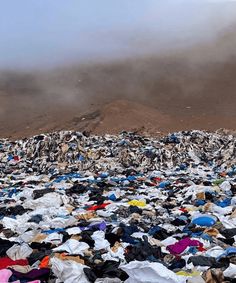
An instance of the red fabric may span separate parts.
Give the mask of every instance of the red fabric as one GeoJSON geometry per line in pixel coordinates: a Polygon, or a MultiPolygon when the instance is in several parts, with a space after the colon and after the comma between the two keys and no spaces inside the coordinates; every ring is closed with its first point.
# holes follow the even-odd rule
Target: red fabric
{"type": "Polygon", "coordinates": [[[154,177],[153,180],[155,180],[157,182],[161,182],[162,180],[162,178],[158,177],[154,177]]]}
{"type": "Polygon", "coordinates": [[[187,212],[189,211],[184,208],[180,208],[179,210],[183,212],[187,212]]]}
{"type": "Polygon", "coordinates": [[[205,248],[200,246],[199,248],[198,246],[198,250],[202,252],[206,251],[206,249],[205,248]]]}
{"type": "Polygon", "coordinates": [[[15,260],[15,261],[7,257],[2,257],[4,258],[0,258],[0,269],[3,269],[13,265],[19,265],[24,266],[29,264],[27,259],[15,260]]]}
{"type": "Polygon", "coordinates": [[[111,203],[104,203],[100,205],[95,205],[88,208],[87,210],[91,211],[92,210],[96,210],[105,208],[106,206],[110,204],[111,203]]]}

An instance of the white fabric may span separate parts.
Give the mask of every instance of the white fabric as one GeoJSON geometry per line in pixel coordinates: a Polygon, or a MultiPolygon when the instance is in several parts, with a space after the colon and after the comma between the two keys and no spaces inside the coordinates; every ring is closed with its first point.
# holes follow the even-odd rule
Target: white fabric
{"type": "Polygon", "coordinates": [[[124,248],[120,247],[119,247],[116,252],[113,252],[109,247],[108,249],[108,253],[103,254],[102,257],[104,261],[112,260],[115,261],[125,260],[124,252],[124,248]]]}
{"type": "Polygon", "coordinates": [[[44,220],[46,221],[44,222],[49,224],[51,228],[65,228],[69,226],[74,225],[79,221],[77,220],[72,216],[71,216],[68,218],[57,217],[49,220],[44,220]]]}
{"type": "Polygon", "coordinates": [[[222,184],[221,183],[219,187],[225,191],[229,191],[231,188],[231,183],[230,185],[229,181],[224,181],[222,184]]]}
{"type": "Polygon", "coordinates": [[[79,234],[81,233],[81,229],[78,227],[74,227],[73,228],[69,228],[65,231],[70,235],[74,235],[79,234]]]}
{"type": "Polygon", "coordinates": [[[110,243],[105,239],[105,233],[102,231],[96,231],[96,233],[95,231],[91,237],[92,237],[92,238],[95,242],[95,250],[108,249],[110,247],[110,243]]]}
{"type": "Polygon", "coordinates": [[[187,282],[190,283],[205,283],[205,280],[199,275],[200,276],[195,276],[191,278],[189,278],[187,282]]]}
{"type": "Polygon", "coordinates": [[[32,223],[26,222],[30,219],[29,215],[25,214],[23,215],[18,215],[17,214],[16,219],[9,217],[4,217],[1,221],[4,227],[10,229],[14,232],[21,234],[28,230],[28,228],[34,229],[33,228],[38,225],[34,223],[32,223]]]}
{"type": "Polygon", "coordinates": [[[209,257],[213,257],[216,258],[222,254],[223,252],[224,254],[224,249],[219,246],[215,246],[217,247],[214,247],[206,251],[205,255],[209,257]]]}
{"type": "Polygon", "coordinates": [[[22,242],[31,243],[33,239],[38,233],[37,231],[31,230],[33,231],[28,231],[22,234],[18,237],[16,239],[17,241],[22,242]]]}
{"type": "Polygon", "coordinates": [[[46,238],[43,240],[42,241],[47,243],[51,243],[56,245],[60,245],[61,244],[63,239],[63,235],[58,233],[52,233],[48,235],[47,238],[46,238]]]}
{"type": "Polygon", "coordinates": [[[50,261],[50,262],[52,266],[52,270],[55,275],[58,279],[55,281],[58,283],[73,283],[77,282],[84,283],[89,283],[83,270],[86,266],[71,260],[63,261],[58,259],[54,257],[50,261]]]}
{"type": "Polygon", "coordinates": [[[119,267],[123,270],[129,275],[129,278],[124,282],[127,283],[160,283],[186,283],[186,277],[176,275],[176,274],[168,269],[163,265],[159,263],[150,262],[146,261],[138,262],[140,261],[133,261],[128,264],[119,267]]]}
{"type": "Polygon", "coordinates": [[[233,206],[228,206],[223,208],[219,206],[213,204],[211,208],[211,211],[214,213],[221,214],[219,215],[224,215],[228,214],[232,212],[233,206]]]}
{"type": "Polygon", "coordinates": [[[122,283],[122,281],[118,278],[97,278],[95,282],[96,283],[122,283]]]}
{"type": "Polygon", "coordinates": [[[18,244],[13,245],[10,249],[8,249],[6,253],[9,258],[13,260],[15,260],[26,259],[33,251],[34,250],[27,245],[29,244],[24,243],[21,245],[16,245],[18,244]]]}
{"type": "Polygon", "coordinates": [[[80,242],[74,239],[70,239],[67,241],[62,245],[53,249],[53,251],[57,252],[58,251],[66,251],[70,254],[78,254],[83,256],[85,250],[89,249],[89,245],[88,244],[84,242],[80,242]]]}
{"type": "Polygon", "coordinates": [[[161,241],[161,243],[165,245],[166,246],[168,246],[176,243],[177,242],[179,241],[175,238],[173,237],[170,237],[166,238],[167,239],[161,241]]]}
{"type": "Polygon", "coordinates": [[[59,208],[62,204],[63,203],[62,196],[56,193],[52,192],[53,193],[49,193],[40,198],[33,200],[26,200],[23,205],[24,208],[36,209],[40,208],[44,208],[49,207],[47,208],[53,207],[55,210],[55,208],[59,208]]]}
{"type": "Polygon", "coordinates": [[[234,206],[236,205],[236,196],[235,196],[233,197],[232,197],[231,201],[231,205],[234,206]]]}
{"type": "Polygon", "coordinates": [[[144,235],[145,236],[149,236],[148,235],[147,233],[140,232],[136,232],[132,234],[131,237],[142,239],[144,235]]]}
{"type": "Polygon", "coordinates": [[[113,213],[108,211],[99,210],[95,213],[99,216],[104,217],[110,217],[113,213]]]}
{"type": "Polygon", "coordinates": [[[236,266],[235,264],[231,264],[231,262],[229,266],[223,273],[225,277],[233,278],[236,278],[236,266]]]}
{"type": "Polygon", "coordinates": [[[218,215],[218,217],[221,223],[223,224],[224,228],[228,229],[235,228],[234,220],[229,218],[229,216],[218,215]]]}

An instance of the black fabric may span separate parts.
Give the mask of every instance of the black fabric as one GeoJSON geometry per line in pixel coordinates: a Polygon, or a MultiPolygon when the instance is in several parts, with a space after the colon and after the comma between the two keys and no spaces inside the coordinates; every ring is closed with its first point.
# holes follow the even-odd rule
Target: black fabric
{"type": "Polygon", "coordinates": [[[40,261],[46,256],[50,255],[51,253],[52,255],[52,251],[48,250],[44,250],[46,251],[35,251],[27,258],[29,262],[30,265],[32,265],[39,260],[40,261]]]}
{"type": "Polygon", "coordinates": [[[82,194],[86,192],[87,192],[88,188],[82,184],[75,183],[72,187],[66,190],[66,194],[68,195],[77,194],[82,194]]]}
{"type": "Polygon", "coordinates": [[[171,222],[172,225],[177,226],[182,226],[186,225],[186,221],[185,221],[181,219],[177,218],[171,222]]]}
{"type": "Polygon", "coordinates": [[[106,233],[105,235],[105,239],[109,241],[107,242],[109,242],[111,246],[115,246],[113,245],[117,242],[120,242],[121,239],[120,236],[114,233],[106,233]]]}
{"type": "Polygon", "coordinates": [[[177,259],[175,258],[170,264],[170,266],[168,267],[170,270],[181,269],[185,267],[186,263],[187,262],[183,259],[177,259]]]}
{"type": "Polygon", "coordinates": [[[120,263],[115,261],[106,261],[106,262],[92,266],[91,268],[84,268],[84,272],[89,281],[93,283],[94,282],[95,282],[97,278],[107,278],[105,277],[112,278],[118,278],[124,281],[127,279],[128,279],[128,275],[123,271],[120,269],[119,268],[120,263]]]}
{"type": "Polygon", "coordinates": [[[8,238],[9,238],[15,235],[15,232],[11,231],[13,230],[7,229],[3,229],[2,231],[5,237],[8,238]]]}
{"type": "Polygon", "coordinates": [[[216,259],[212,257],[198,256],[193,256],[188,259],[188,263],[192,263],[195,266],[208,266],[212,268],[217,268],[228,267],[229,265],[229,261],[228,259],[224,259],[220,261],[216,261],[216,259]]]}
{"type": "Polygon", "coordinates": [[[164,255],[163,254],[160,247],[150,245],[148,242],[148,238],[146,237],[144,237],[144,241],[142,241],[134,245],[131,245],[126,248],[125,258],[127,262],[129,262],[135,260],[140,261],[144,261],[148,259],[148,258],[152,258],[158,260],[162,259],[164,255]]]}
{"type": "Polygon", "coordinates": [[[227,238],[231,238],[235,236],[236,234],[236,228],[231,228],[233,229],[221,229],[220,232],[223,236],[227,238]]]}
{"type": "Polygon", "coordinates": [[[6,256],[6,251],[10,248],[15,244],[17,243],[15,242],[13,242],[8,240],[2,239],[0,237],[0,256],[3,257],[1,256],[6,256]]]}
{"type": "Polygon", "coordinates": [[[56,191],[50,188],[45,188],[47,189],[35,190],[34,190],[32,195],[33,199],[37,199],[43,196],[48,193],[54,192],[56,191]]]}
{"type": "Polygon", "coordinates": [[[134,239],[131,235],[136,232],[139,232],[139,230],[136,225],[134,225],[126,226],[125,224],[121,223],[120,225],[121,237],[122,241],[132,244],[136,243],[135,242],[135,237],[134,239]]]}
{"type": "Polygon", "coordinates": [[[227,245],[231,245],[232,246],[233,245],[235,241],[234,238],[218,238],[218,240],[219,240],[227,244],[227,245]]]}
{"type": "Polygon", "coordinates": [[[43,220],[43,219],[42,215],[35,215],[31,217],[28,221],[29,222],[33,222],[38,224],[39,223],[43,220]]]}
{"type": "Polygon", "coordinates": [[[81,239],[81,241],[86,243],[91,247],[89,248],[93,248],[95,243],[95,242],[91,237],[91,235],[94,233],[91,231],[83,231],[80,233],[81,239]]]}
{"type": "Polygon", "coordinates": [[[142,209],[138,208],[140,207],[134,206],[131,205],[129,208],[130,213],[137,213],[141,215],[142,213],[142,209]]]}
{"type": "Polygon", "coordinates": [[[18,215],[22,215],[27,212],[31,210],[29,209],[25,209],[23,206],[19,205],[15,205],[17,206],[7,207],[9,208],[5,207],[1,207],[0,210],[0,215],[9,216],[13,215],[14,216],[18,215]]]}

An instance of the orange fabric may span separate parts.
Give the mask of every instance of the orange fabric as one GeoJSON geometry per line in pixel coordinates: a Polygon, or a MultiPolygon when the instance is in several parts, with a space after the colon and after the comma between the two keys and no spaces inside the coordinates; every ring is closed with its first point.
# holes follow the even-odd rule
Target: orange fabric
{"type": "Polygon", "coordinates": [[[205,200],[205,192],[200,192],[196,194],[196,198],[199,200],[205,200]]]}
{"type": "Polygon", "coordinates": [[[226,177],[227,173],[226,172],[222,172],[218,174],[222,177],[226,177]]]}
{"type": "Polygon", "coordinates": [[[49,267],[49,263],[50,257],[49,256],[45,256],[42,260],[39,266],[41,268],[48,268],[49,267]]]}
{"type": "Polygon", "coordinates": [[[216,237],[219,233],[219,231],[217,229],[213,228],[208,228],[204,230],[204,233],[208,234],[208,235],[216,237]]]}

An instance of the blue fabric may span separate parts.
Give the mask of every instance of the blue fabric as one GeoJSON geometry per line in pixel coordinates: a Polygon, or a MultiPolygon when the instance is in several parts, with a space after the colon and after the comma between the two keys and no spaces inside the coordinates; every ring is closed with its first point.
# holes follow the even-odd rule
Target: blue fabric
{"type": "Polygon", "coordinates": [[[42,233],[47,234],[51,234],[57,232],[61,232],[65,230],[64,228],[56,228],[58,229],[46,230],[42,231],[42,233]]]}
{"type": "Polygon", "coordinates": [[[216,205],[221,207],[224,208],[231,205],[231,198],[227,198],[222,201],[218,201],[215,203],[216,205]]]}
{"type": "Polygon", "coordinates": [[[198,252],[198,249],[197,248],[192,246],[192,248],[191,246],[188,250],[188,253],[190,253],[194,255],[198,252]]]}
{"type": "Polygon", "coordinates": [[[81,178],[81,175],[77,173],[69,173],[71,174],[63,175],[55,179],[54,182],[59,183],[64,180],[66,180],[74,178],[81,178]]]}
{"type": "Polygon", "coordinates": [[[202,216],[198,217],[193,220],[192,219],[192,223],[196,225],[209,227],[213,226],[216,222],[216,220],[214,218],[206,216],[202,216]]]}
{"type": "Polygon", "coordinates": [[[135,181],[136,180],[136,176],[128,176],[127,179],[129,181],[135,181]]]}
{"type": "Polygon", "coordinates": [[[169,138],[169,142],[176,143],[180,143],[179,138],[178,140],[177,136],[174,135],[176,134],[171,134],[169,138]]]}
{"type": "Polygon", "coordinates": [[[213,241],[211,236],[205,233],[202,233],[200,237],[203,239],[208,241],[211,242],[213,241]]]}
{"type": "Polygon", "coordinates": [[[107,173],[102,173],[98,176],[101,178],[106,178],[110,175],[107,173]]]}
{"type": "Polygon", "coordinates": [[[14,158],[13,155],[9,155],[7,159],[9,161],[13,159],[14,158]]]}
{"type": "Polygon", "coordinates": [[[86,158],[82,155],[78,155],[78,160],[80,161],[84,161],[85,159],[86,158]]]}
{"type": "Polygon", "coordinates": [[[195,204],[197,207],[200,206],[204,205],[206,202],[205,200],[196,200],[195,204]]]}
{"type": "Polygon", "coordinates": [[[198,237],[202,235],[202,231],[198,232],[195,232],[191,234],[191,237],[198,237]]]}
{"type": "Polygon", "coordinates": [[[218,258],[217,256],[217,260],[221,259],[221,258],[229,255],[236,254],[236,248],[234,247],[230,247],[228,248],[223,252],[225,253],[222,253],[218,258]]]}
{"type": "Polygon", "coordinates": [[[152,236],[153,235],[157,232],[161,231],[161,227],[157,226],[155,226],[151,228],[148,232],[148,234],[152,236]]]}
{"type": "Polygon", "coordinates": [[[13,190],[11,190],[8,194],[9,199],[10,198],[15,194],[17,193],[17,191],[15,187],[13,190]]]}
{"type": "Polygon", "coordinates": [[[180,170],[186,170],[187,169],[187,165],[186,164],[182,164],[179,166],[180,170]]]}
{"type": "Polygon", "coordinates": [[[163,181],[165,182],[161,182],[159,185],[159,188],[164,188],[168,186],[169,184],[170,186],[170,182],[168,181],[163,181]]]}
{"type": "Polygon", "coordinates": [[[116,197],[115,194],[113,194],[109,196],[109,200],[114,201],[116,201],[116,197]]]}
{"type": "Polygon", "coordinates": [[[136,232],[139,232],[139,230],[136,225],[125,226],[125,224],[121,223],[120,226],[123,230],[122,241],[132,244],[134,244],[138,242],[135,238],[131,237],[132,234],[136,232]]]}

